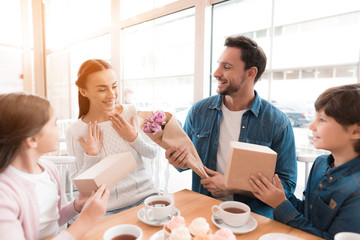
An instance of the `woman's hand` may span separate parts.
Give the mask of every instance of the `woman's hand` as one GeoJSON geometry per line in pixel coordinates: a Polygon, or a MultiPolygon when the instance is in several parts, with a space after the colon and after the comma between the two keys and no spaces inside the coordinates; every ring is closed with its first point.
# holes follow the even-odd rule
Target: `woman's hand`
{"type": "Polygon", "coordinates": [[[131,119],[131,124],[130,124],[124,120],[124,119],[120,114],[116,112],[117,113],[112,113],[110,116],[110,120],[112,121],[113,125],[114,128],[123,139],[129,142],[133,142],[137,137],[138,134],[135,125],[135,121],[133,116],[131,119]]]}
{"type": "Polygon", "coordinates": [[[255,175],[251,175],[249,181],[254,191],[252,191],[255,197],[256,197],[265,203],[274,208],[275,208],[287,199],[282,185],[280,180],[277,174],[275,174],[274,179],[274,186],[263,174],[259,173],[258,174],[258,179],[255,175]]]}
{"type": "Polygon", "coordinates": [[[81,136],[79,139],[80,142],[82,146],[85,150],[87,155],[92,156],[96,156],[100,153],[102,145],[103,134],[97,122],[95,120],[95,123],[93,125],[90,121],[88,124],[88,137],[86,142],[81,136]]]}

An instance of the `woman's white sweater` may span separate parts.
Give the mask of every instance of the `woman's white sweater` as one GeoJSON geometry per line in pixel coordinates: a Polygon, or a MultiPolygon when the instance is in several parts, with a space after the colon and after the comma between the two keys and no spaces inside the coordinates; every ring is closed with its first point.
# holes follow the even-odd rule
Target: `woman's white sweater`
{"type": "Polygon", "coordinates": [[[112,126],[112,122],[110,121],[99,123],[99,125],[103,133],[103,145],[100,154],[97,156],[91,156],[87,155],[79,140],[82,136],[86,142],[88,128],[86,123],[79,119],[70,125],[66,134],[66,139],[68,154],[76,157],[76,168],[72,171],[71,176],[75,177],[106,157],[113,154],[123,152],[131,152],[136,160],[137,165],[136,169],[120,180],[115,186],[110,189],[110,196],[107,209],[109,211],[122,208],[134,204],[150,195],[159,192],[154,186],[151,176],[145,168],[142,156],[148,158],[154,158],[156,155],[156,150],[155,145],[144,141],[147,136],[140,130],[136,120],[136,108],[132,105],[123,105],[123,110],[121,115],[126,121],[130,123],[131,117],[135,118],[136,125],[138,132],[138,137],[132,142],[128,142],[121,137],[112,126]]]}

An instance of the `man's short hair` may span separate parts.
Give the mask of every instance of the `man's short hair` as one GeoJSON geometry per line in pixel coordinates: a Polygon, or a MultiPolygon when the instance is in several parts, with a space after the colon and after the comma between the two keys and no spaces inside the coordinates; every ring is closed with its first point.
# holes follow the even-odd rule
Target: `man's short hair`
{"type": "Polygon", "coordinates": [[[256,67],[258,70],[256,77],[255,78],[255,84],[259,79],[265,70],[266,66],[267,58],[262,48],[253,40],[245,36],[241,35],[237,36],[234,36],[228,37],[225,41],[224,45],[227,47],[233,47],[241,49],[241,59],[245,64],[245,70],[247,70],[251,68],[252,67],[256,67]]]}

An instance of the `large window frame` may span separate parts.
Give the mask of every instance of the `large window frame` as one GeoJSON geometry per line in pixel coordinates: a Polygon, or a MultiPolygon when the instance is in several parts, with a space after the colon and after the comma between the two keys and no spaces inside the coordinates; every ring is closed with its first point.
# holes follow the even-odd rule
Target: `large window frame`
{"type": "MultiPolygon", "coordinates": [[[[23,27],[23,36],[25,36],[23,43],[24,86],[24,90],[30,92],[46,97],[46,60],[47,56],[56,52],[64,50],[69,51],[72,45],[108,34],[111,34],[111,62],[118,77],[121,85],[123,80],[122,71],[122,55],[123,29],[164,16],[193,7],[195,8],[195,30],[194,71],[194,91],[193,102],[199,100],[211,95],[211,49],[212,6],[216,4],[224,2],[227,0],[180,0],[137,15],[127,19],[121,19],[120,12],[121,4],[121,0],[111,0],[111,26],[107,26],[94,32],[78,37],[65,45],[57,49],[45,49],[46,45],[44,34],[44,2],[41,0],[21,0],[22,11],[24,16],[22,21],[23,27]],[[33,22],[34,42],[34,46],[29,46],[29,41],[29,22],[33,22]],[[33,70],[30,66],[34,66],[33,70]]],[[[269,75],[269,91],[271,91],[271,83],[273,74],[269,75]]],[[[74,93],[70,85],[69,90],[71,98],[75,98],[74,93]]],[[[360,81],[360,70],[357,74],[358,83],[360,81]]],[[[71,109],[69,119],[75,115],[71,109]]],[[[360,58],[358,64],[358,69],[360,69],[360,58]]],[[[68,71],[70,80],[70,74],[74,71],[68,71]]],[[[119,95],[124,97],[124,94],[119,95]]]]}

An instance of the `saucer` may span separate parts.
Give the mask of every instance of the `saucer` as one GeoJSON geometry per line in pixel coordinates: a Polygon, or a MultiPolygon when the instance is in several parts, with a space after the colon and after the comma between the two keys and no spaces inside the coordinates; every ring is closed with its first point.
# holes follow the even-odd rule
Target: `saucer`
{"type": "Polygon", "coordinates": [[[165,238],[163,230],[161,230],[157,232],[152,235],[149,240],[164,240],[165,238]]]}
{"type": "Polygon", "coordinates": [[[285,240],[297,240],[299,239],[295,237],[287,234],[279,233],[267,233],[269,234],[265,234],[261,236],[258,240],[274,240],[278,239],[285,240]]]}
{"type": "MultiPolygon", "coordinates": [[[[170,220],[169,219],[159,220],[150,220],[146,219],[145,213],[145,209],[143,208],[141,208],[137,213],[137,218],[144,223],[153,226],[163,226],[167,224],[170,220]]],[[[176,208],[174,208],[176,213],[174,216],[180,216],[180,211],[176,208]]]]}
{"type": "Polygon", "coordinates": [[[235,234],[242,234],[247,233],[252,231],[257,227],[257,223],[256,219],[252,216],[250,214],[250,217],[246,224],[240,227],[235,227],[228,225],[227,224],[223,222],[224,223],[219,224],[214,221],[214,215],[212,215],[211,218],[213,224],[219,228],[227,228],[233,232],[235,234]]]}

